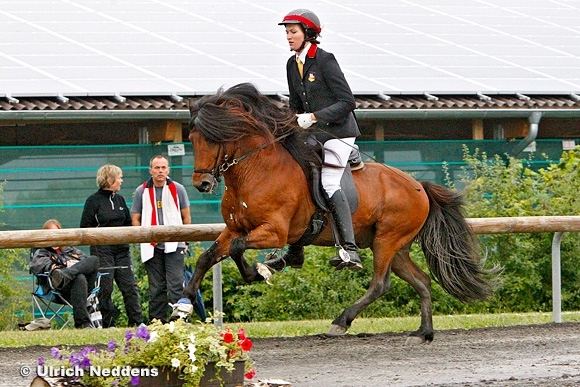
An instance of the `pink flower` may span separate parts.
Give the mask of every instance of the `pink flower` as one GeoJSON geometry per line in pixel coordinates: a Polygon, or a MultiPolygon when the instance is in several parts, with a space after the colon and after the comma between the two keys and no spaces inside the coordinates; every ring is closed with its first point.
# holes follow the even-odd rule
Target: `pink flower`
{"type": "Polygon", "coordinates": [[[246,336],[244,328],[239,328],[238,333],[238,337],[241,341],[242,340],[246,339],[246,336]]]}

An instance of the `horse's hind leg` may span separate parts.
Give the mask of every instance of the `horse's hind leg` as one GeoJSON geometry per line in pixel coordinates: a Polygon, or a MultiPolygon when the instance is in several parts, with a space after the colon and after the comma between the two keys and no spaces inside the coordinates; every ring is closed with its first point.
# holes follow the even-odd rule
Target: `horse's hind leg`
{"type": "Polygon", "coordinates": [[[344,335],[350,327],[355,317],[365,308],[385,293],[387,292],[390,286],[390,271],[387,271],[382,277],[382,279],[374,276],[368,289],[364,296],[359,299],[352,305],[343,311],[341,315],[334,320],[327,334],[333,336],[344,335]]]}
{"type": "Polygon", "coordinates": [[[406,345],[422,343],[430,343],[433,339],[434,335],[432,317],[431,288],[430,277],[420,269],[415,263],[411,261],[409,253],[409,246],[406,246],[396,254],[392,264],[392,269],[395,274],[402,279],[410,284],[417,292],[420,298],[421,312],[420,311],[421,321],[419,329],[411,333],[406,342],[406,345]]]}
{"type": "Polygon", "coordinates": [[[373,251],[374,273],[368,289],[364,296],[359,299],[352,305],[343,311],[341,315],[334,320],[327,334],[330,335],[340,335],[345,334],[355,317],[365,308],[388,291],[390,284],[390,263],[394,254],[390,248],[390,244],[384,243],[381,239],[376,238],[372,249],[373,251]],[[386,256],[390,259],[381,259],[386,256]]]}

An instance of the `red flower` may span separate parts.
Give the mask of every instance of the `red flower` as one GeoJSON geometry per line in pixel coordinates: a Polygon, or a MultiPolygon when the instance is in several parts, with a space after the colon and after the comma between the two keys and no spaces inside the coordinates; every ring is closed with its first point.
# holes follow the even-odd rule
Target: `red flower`
{"type": "Polygon", "coordinates": [[[255,376],[256,372],[254,369],[251,369],[251,370],[247,372],[244,376],[245,376],[245,378],[250,380],[255,376]]]}
{"type": "Polygon", "coordinates": [[[233,342],[234,341],[234,337],[231,331],[229,329],[225,331],[227,332],[222,333],[221,335],[224,341],[224,342],[228,344],[233,342]]]}
{"type": "Polygon", "coordinates": [[[245,339],[239,341],[239,344],[244,352],[248,352],[252,348],[253,344],[251,340],[249,338],[245,338],[245,339]]]}

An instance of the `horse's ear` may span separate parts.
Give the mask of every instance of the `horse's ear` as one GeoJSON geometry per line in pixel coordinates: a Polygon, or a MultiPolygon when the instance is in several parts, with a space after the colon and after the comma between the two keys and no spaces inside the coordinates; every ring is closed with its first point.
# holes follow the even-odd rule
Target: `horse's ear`
{"type": "Polygon", "coordinates": [[[194,105],[194,100],[192,98],[188,98],[187,100],[188,108],[190,112],[191,115],[194,105]]]}

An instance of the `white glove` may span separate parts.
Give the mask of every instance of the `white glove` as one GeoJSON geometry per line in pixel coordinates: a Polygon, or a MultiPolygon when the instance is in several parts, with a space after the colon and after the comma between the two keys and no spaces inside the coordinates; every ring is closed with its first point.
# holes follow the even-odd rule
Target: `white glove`
{"type": "Polygon", "coordinates": [[[305,113],[301,114],[297,114],[297,122],[301,128],[306,129],[313,125],[317,121],[312,119],[312,117],[311,113],[305,113]]]}

